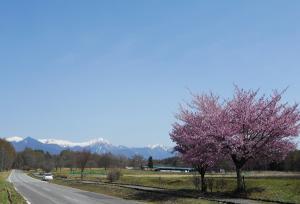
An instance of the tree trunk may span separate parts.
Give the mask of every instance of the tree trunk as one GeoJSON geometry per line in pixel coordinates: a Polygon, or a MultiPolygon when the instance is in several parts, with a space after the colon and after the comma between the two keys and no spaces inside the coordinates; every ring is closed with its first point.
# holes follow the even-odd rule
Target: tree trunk
{"type": "Polygon", "coordinates": [[[206,185],[205,178],[206,168],[204,167],[197,167],[197,169],[201,176],[201,192],[206,192],[206,185]]]}
{"type": "Polygon", "coordinates": [[[242,181],[241,168],[236,167],[237,181],[237,190],[238,192],[242,192],[246,189],[244,189],[242,181]]]}
{"type": "Polygon", "coordinates": [[[235,155],[231,155],[233,161],[235,165],[236,170],[237,182],[237,192],[243,192],[245,190],[244,188],[241,172],[243,171],[241,170],[244,165],[245,164],[247,160],[244,158],[237,158],[237,156],[235,155]]]}
{"type": "Polygon", "coordinates": [[[201,175],[201,192],[206,192],[206,185],[204,175],[205,177],[205,171],[204,171],[200,173],[201,175]]]}
{"type": "Polygon", "coordinates": [[[241,192],[245,191],[243,183],[242,176],[241,174],[242,170],[241,170],[245,163],[246,163],[247,159],[243,158],[245,157],[239,158],[238,159],[237,155],[231,155],[233,161],[235,165],[237,177],[237,192],[241,192]]]}

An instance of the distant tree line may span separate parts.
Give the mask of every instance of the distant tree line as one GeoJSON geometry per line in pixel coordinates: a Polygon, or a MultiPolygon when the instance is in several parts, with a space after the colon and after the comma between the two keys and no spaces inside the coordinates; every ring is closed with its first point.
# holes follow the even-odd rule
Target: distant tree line
{"type": "MultiPolygon", "coordinates": [[[[291,152],[290,152],[286,158],[282,161],[277,162],[273,162],[266,159],[262,159],[258,161],[251,160],[245,165],[244,170],[251,171],[300,171],[300,150],[296,150],[291,152]]],[[[188,163],[181,158],[176,156],[177,157],[172,157],[160,160],[154,160],[154,164],[157,166],[164,166],[185,167],[192,167],[188,163]]],[[[221,168],[222,169],[226,171],[234,171],[235,167],[231,159],[229,158],[225,158],[217,163],[214,167],[207,169],[210,171],[219,172],[221,168]]]]}
{"type": "Polygon", "coordinates": [[[264,161],[264,160],[257,162],[259,161],[250,161],[245,167],[246,170],[262,170],[281,171],[300,171],[300,150],[297,150],[290,152],[284,160],[279,162],[272,162],[264,161]]]}
{"type": "Polygon", "coordinates": [[[28,170],[35,169],[42,169],[45,171],[50,171],[54,168],[57,172],[62,168],[69,168],[71,171],[80,169],[82,171],[86,168],[106,168],[104,169],[113,168],[124,168],[128,166],[139,169],[148,162],[140,155],[134,155],[131,159],[124,156],[119,156],[108,153],[101,154],[91,153],[87,150],[81,151],[62,150],[60,154],[56,155],[52,155],[47,152],[40,150],[33,150],[27,147],[25,150],[17,153],[13,168],[28,170]]]}
{"type": "MultiPolygon", "coordinates": [[[[23,151],[17,153],[12,145],[8,142],[6,140],[0,139],[0,171],[8,170],[12,168],[28,170],[37,169],[41,169],[46,172],[54,169],[58,171],[62,168],[69,168],[71,172],[76,169],[82,171],[86,168],[103,168],[107,169],[112,168],[120,168],[131,167],[137,169],[141,169],[145,166],[151,165],[151,167],[156,166],[190,167],[181,157],[176,156],[160,160],[150,157],[146,159],[140,155],[135,155],[130,158],[123,156],[119,156],[108,153],[100,154],[90,153],[89,151],[79,152],[68,150],[63,150],[59,155],[51,155],[50,153],[39,150],[35,150],[27,148],[23,151]]],[[[253,162],[249,161],[244,168],[246,170],[262,170],[295,171],[300,171],[300,150],[296,150],[288,154],[284,161],[278,162],[271,162],[267,160],[262,160],[253,162]]],[[[221,161],[209,170],[218,172],[221,168],[227,171],[234,171],[234,165],[230,158],[221,161]]]]}
{"type": "Polygon", "coordinates": [[[16,156],[16,152],[14,148],[10,143],[3,139],[0,139],[0,171],[8,170],[12,168],[14,160],[15,160],[16,156]]]}

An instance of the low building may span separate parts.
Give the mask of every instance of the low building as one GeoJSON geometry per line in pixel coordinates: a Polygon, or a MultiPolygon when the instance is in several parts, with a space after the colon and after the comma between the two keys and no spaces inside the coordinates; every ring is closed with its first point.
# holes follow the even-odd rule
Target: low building
{"type": "Polygon", "coordinates": [[[157,166],[153,168],[155,170],[153,171],[168,172],[184,172],[186,173],[195,171],[195,169],[194,168],[182,167],[157,167],[157,166]]]}

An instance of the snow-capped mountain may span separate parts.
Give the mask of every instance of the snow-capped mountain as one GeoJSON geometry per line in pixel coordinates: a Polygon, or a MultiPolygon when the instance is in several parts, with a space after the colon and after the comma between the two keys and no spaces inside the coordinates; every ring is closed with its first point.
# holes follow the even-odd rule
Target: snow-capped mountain
{"type": "Polygon", "coordinates": [[[5,138],[7,141],[12,142],[18,142],[23,140],[24,138],[17,136],[13,136],[11,137],[5,138]]]}
{"type": "Polygon", "coordinates": [[[15,136],[13,137],[4,138],[8,141],[11,142],[17,151],[23,151],[26,147],[34,149],[40,149],[49,152],[53,154],[59,154],[63,149],[68,149],[76,151],[80,151],[84,149],[88,149],[93,153],[103,154],[101,153],[111,153],[117,155],[121,155],[131,157],[137,154],[141,155],[147,158],[151,156],[156,159],[161,159],[173,156],[172,148],[169,148],[162,145],[149,145],[146,147],[135,147],[117,146],[113,145],[109,142],[103,138],[99,138],[84,142],[73,142],[65,140],[55,139],[35,139],[31,137],[22,138],[22,137],[15,136]]]}
{"type": "Polygon", "coordinates": [[[15,138],[8,137],[10,138],[4,138],[8,141],[13,145],[17,152],[19,151],[23,151],[26,147],[34,149],[39,149],[44,151],[48,151],[49,153],[56,154],[57,154],[64,149],[60,146],[56,144],[46,144],[42,143],[35,139],[30,137],[22,138],[22,139],[14,137],[15,138]]]}
{"type": "Polygon", "coordinates": [[[85,142],[73,142],[65,140],[53,139],[39,139],[40,142],[46,144],[56,144],[63,147],[73,147],[77,146],[82,147],[86,147],[95,144],[99,143],[102,144],[109,144],[109,142],[108,141],[103,139],[104,138],[98,138],[85,142]]]}

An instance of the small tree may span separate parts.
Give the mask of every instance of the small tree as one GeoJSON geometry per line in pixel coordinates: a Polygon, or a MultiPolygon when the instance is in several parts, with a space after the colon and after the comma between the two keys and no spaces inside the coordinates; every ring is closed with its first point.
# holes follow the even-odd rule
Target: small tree
{"type": "Polygon", "coordinates": [[[57,172],[59,167],[60,171],[61,171],[62,162],[62,158],[60,154],[58,155],[53,156],[54,162],[54,164],[56,172],[57,172]]]}
{"type": "Polygon", "coordinates": [[[76,152],[74,152],[72,151],[68,149],[66,150],[61,151],[60,155],[61,159],[61,164],[64,168],[65,167],[69,168],[72,173],[73,169],[76,165],[76,152]]]}
{"type": "Polygon", "coordinates": [[[122,175],[121,171],[118,169],[112,169],[108,172],[107,176],[107,180],[110,182],[114,182],[120,179],[122,175]]]}
{"type": "Polygon", "coordinates": [[[129,161],[129,165],[135,168],[141,168],[142,165],[143,167],[144,161],[144,157],[140,155],[134,155],[129,161]]]}
{"type": "Polygon", "coordinates": [[[100,155],[100,157],[97,162],[98,163],[98,167],[104,167],[105,171],[106,170],[112,166],[115,158],[114,155],[113,155],[110,153],[106,153],[102,155],[100,155]]]}
{"type": "Polygon", "coordinates": [[[148,168],[153,169],[153,160],[151,155],[148,159],[148,168]]]}
{"type": "Polygon", "coordinates": [[[45,160],[42,165],[43,166],[41,166],[43,171],[49,173],[47,172],[51,172],[54,167],[54,164],[52,160],[45,160]]]}
{"type": "Polygon", "coordinates": [[[83,180],[83,176],[84,170],[86,166],[86,165],[89,160],[91,156],[91,155],[90,151],[86,150],[81,151],[83,152],[78,152],[76,158],[77,164],[80,169],[81,175],[81,180],[83,180]]]}

